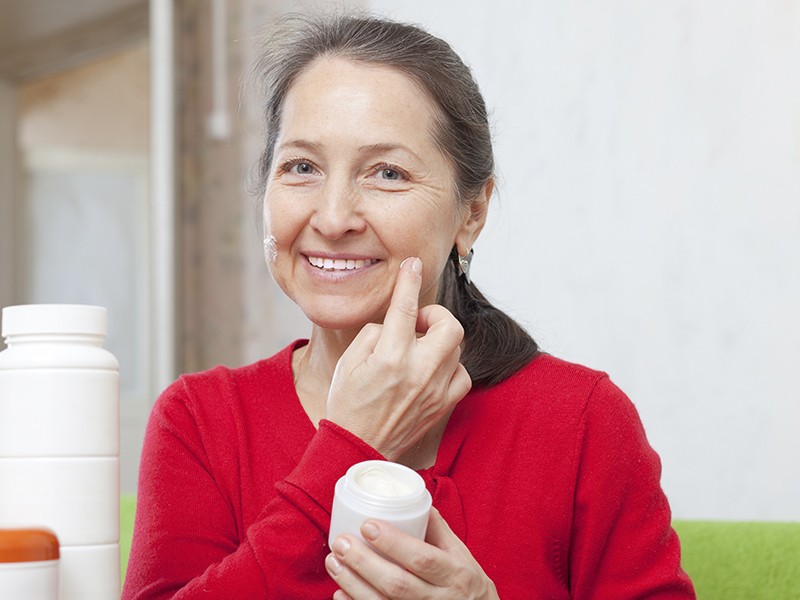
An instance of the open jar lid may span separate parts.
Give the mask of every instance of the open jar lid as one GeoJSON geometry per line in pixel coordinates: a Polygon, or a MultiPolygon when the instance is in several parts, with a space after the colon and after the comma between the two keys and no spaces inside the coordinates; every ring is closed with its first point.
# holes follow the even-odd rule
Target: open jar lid
{"type": "Polygon", "coordinates": [[[59,545],[57,537],[51,530],[44,528],[29,528],[27,529],[0,529],[0,564],[5,563],[34,562],[55,560],[59,558],[59,545]]]}

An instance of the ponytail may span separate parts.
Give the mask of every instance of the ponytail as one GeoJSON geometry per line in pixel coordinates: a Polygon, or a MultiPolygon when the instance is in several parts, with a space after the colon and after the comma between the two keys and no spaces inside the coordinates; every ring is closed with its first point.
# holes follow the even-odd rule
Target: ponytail
{"type": "Polygon", "coordinates": [[[475,285],[460,275],[458,251],[455,247],[441,277],[437,302],[449,309],[462,325],[465,331],[461,359],[475,386],[492,386],[506,379],[528,363],[539,353],[538,345],[528,333],[512,318],[491,304],[475,285]]]}

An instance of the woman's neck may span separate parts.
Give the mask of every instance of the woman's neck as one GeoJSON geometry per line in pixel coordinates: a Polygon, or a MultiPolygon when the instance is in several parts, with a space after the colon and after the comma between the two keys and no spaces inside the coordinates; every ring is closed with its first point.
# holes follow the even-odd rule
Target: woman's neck
{"type": "MultiPolygon", "coordinates": [[[[295,350],[292,357],[292,368],[296,392],[306,413],[315,426],[325,417],[327,398],[334,372],[339,359],[357,335],[359,331],[345,331],[329,330],[314,326],[308,345],[295,350]]],[[[440,422],[433,426],[419,442],[403,456],[398,458],[397,462],[415,469],[430,468],[435,462],[439,446],[450,415],[449,411],[440,422]]]]}
{"type": "Polygon", "coordinates": [[[324,418],[328,393],[335,369],[339,359],[358,333],[357,331],[341,331],[324,329],[315,325],[307,345],[295,350],[292,357],[292,368],[294,381],[297,394],[309,417],[316,426],[321,418],[324,418]]]}

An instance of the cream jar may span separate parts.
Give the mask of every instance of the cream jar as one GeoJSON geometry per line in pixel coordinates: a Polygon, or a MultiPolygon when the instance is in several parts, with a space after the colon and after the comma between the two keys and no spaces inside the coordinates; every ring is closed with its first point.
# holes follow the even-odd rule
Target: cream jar
{"type": "Polygon", "coordinates": [[[413,470],[400,464],[384,461],[372,460],[355,464],[336,482],[328,542],[330,547],[336,537],[344,533],[351,534],[361,539],[360,528],[365,520],[372,518],[388,523],[419,539],[424,539],[426,531],[432,499],[421,476],[413,470]]]}
{"type": "Polygon", "coordinates": [[[11,600],[59,600],[59,546],[57,538],[48,528],[17,529],[0,529],[0,598],[11,600]]]}

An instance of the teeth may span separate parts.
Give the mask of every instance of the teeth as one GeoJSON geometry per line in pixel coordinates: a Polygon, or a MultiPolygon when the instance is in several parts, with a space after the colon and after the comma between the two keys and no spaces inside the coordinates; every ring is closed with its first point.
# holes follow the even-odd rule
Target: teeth
{"type": "Polygon", "coordinates": [[[307,259],[310,264],[318,268],[334,271],[353,270],[360,269],[375,263],[376,259],[355,260],[349,259],[336,259],[308,256],[307,259]]]}

